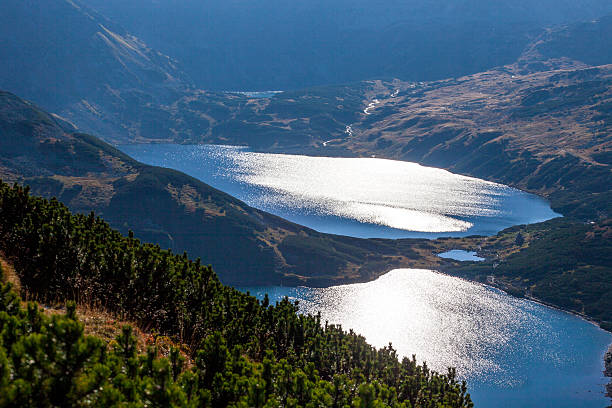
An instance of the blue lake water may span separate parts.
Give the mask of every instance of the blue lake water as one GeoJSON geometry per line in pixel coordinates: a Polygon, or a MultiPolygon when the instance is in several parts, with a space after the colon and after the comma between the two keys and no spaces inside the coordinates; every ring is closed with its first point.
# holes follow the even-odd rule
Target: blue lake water
{"type": "Polygon", "coordinates": [[[125,145],[119,147],[127,154],[144,163],[180,170],[244,201],[250,205],[322,232],[361,237],[391,238],[490,235],[510,226],[538,222],[558,216],[543,199],[499,184],[454,174],[444,170],[421,166],[415,163],[371,158],[338,158],[260,153],[251,152],[244,148],[227,146],[158,144],[160,145],[125,145]]]}
{"type": "Polygon", "coordinates": [[[605,408],[611,401],[604,396],[603,355],[612,340],[612,335],[577,317],[536,303],[512,297],[498,290],[426,270],[399,269],[392,271],[373,282],[325,288],[251,287],[239,288],[261,298],[268,292],[271,301],[277,301],[286,296],[293,300],[300,300],[300,310],[305,313],[321,312],[323,319],[360,333],[373,345],[381,348],[391,342],[402,356],[416,355],[418,360],[427,362],[430,367],[443,372],[448,365],[457,367],[459,375],[467,381],[476,407],[495,408],[508,407],[605,408]]]}
{"type": "Polygon", "coordinates": [[[444,252],[437,255],[438,256],[444,258],[456,260],[461,261],[475,261],[477,262],[486,260],[485,259],[477,256],[476,252],[461,250],[449,250],[451,251],[444,252]]]}

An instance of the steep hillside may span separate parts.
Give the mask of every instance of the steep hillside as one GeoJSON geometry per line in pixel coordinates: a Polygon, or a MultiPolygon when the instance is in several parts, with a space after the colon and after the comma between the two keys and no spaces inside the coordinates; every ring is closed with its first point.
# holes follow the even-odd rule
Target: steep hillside
{"type": "Polygon", "coordinates": [[[94,210],[123,232],[132,230],[139,238],[179,252],[187,251],[216,267],[222,281],[237,284],[270,283],[324,285],[340,282],[367,281],[395,267],[413,265],[413,249],[428,243],[421,239],[406,244],[387,240],[366,240],[322,234],[252,208],[238,200],[182,173],[144,165],[133,160],[109,145],[92,136],[63,129],[60,122],[31,104],[9,93],[0,92],[0,179],[31,185],[33,192],[49,197],[55,196],[75,211],[85,213],[94,210]]]}
{"type": "Polygon", "coordinates": [[[247,145],[257,150],[319,155],[376,156],[412,161],[507,184],[548,197],[558,212],[587,219],[594,219],[612,213],[609,194],[612,139],[610,131],[612,98],[612,65],[592,67],[577,61],[525,57],[519,63],[461,78],[433,82],[369,81],[342,87],[324,87],[284,93],[270,98],[250,98],[235,96],[232,105],[225,99],[210,103],[206,93],[179,101],[168,123],[191,123],[181,117],[196,116],[206,111],[210,121],[206,133],[198,136],[193,132],[187,132],[173,140],[185,143],[197,142],[247,145]]]}
{"type": "Polygon", "coordinates": [[[124,127],[123,120],[137,108],[135,118],[147,132],[154,132],[157,117],[146,110],[147,105],[162,105],[173,101],[189,87],[190,81],[180,70],[172,59],[149,48],[141,41],[113,23],[76,1],[66,0],[5,0],[0,15],[0,58],[3,62],[0,67],[0,89],[5,89],[23,96],[79,125],[81,129],[120,135],[124,127]]]}
{"type": "MultiPolygon", "coordinates": [[[[491,7],[481,1],[469,0],[432,8],[427,2],[397,3],[394,9],[364,2],[361,15],[352,5],[345,14],[346,1],[304,3],[296,9],[271,0],[253,7],[229,2],[176,2],[143,0],[130,2],[53,0],[43,2],[7,0],[0,18],[0,88],[18,94],[67,119],[84,131],[99,135],[108,141],[248,144],[258,149],[292,148],[297,152],[343,135],[348,125],[354,123],[377,90],[376,81],[358,82],[372,78],[436,79],[467,74],[514,62],[543,25],[594,17],[612,7],[599,0],[569,2],[551,7],[531,2],[505,3],[491,7]],[[100,9],[134,32],[143,33],[146,40],[173,56],[180,52],[182,66],[189,66],[191,76],[215,72],[237,82],[233,85],[219,80],[197,82],[201,88],[233,91],[260,88],[272,78],[295,83],[271,88],[295,88],[318,83],[350,83],[346,86],[326,86],[282,93],[275,97],[259,99],[235,93],[196,90],[178,63],[84,4],[100,9]],[[253,23],[262,30],[269,18],[276,22],[265,26],[269,37],[253,28],[253,23]],[[293,54],[316,48],[317,52],[297,57],[293,54]],[[275,41],[285,41],[290,50],[275,45],[275,41]],[[257,45],[273,49],[258,52],[257,45]],[[317,36],[310,35],[314,27],[320,31],[317,36]],[[234,45],[247,53],[231,51],[234,45]],[[290,79],[292,73],[305,79],[290,79]],[[224,57],[216,53],[232,52],[224,57]],[[251,82],[263,81],[257,87],[251,82]]],[[[596,26],[605,40],[606,19],[596,26]]],[[[597,49],[607,49],[604,41],[597,49]]],[[[572,49],[583,49],[578,42],[572,49]]]]}
{"type": "Polygon", "coordinates": [[[456,239],[439,239],[439,244],[467,247],[486,259],[482,262],[467,262],[443,265],[441,269],[445,272],[498,287],[516,296],[531,298],[582,315],[599,323],[602,328],[612,331],[612,218],[590,223],[577,222],[564,218],[559,218],[538,224],[516,226],[505,230],[492,237],[472,237],[460,241],[456,239]]]}
{"type": "Polygon", "coordinates": [[[607,218],[612,214],[611,202],[612,164],[610,153],[612,149],[612,64],[612,34],[612,16],[595,20],[549,28],[529,45],[515,64],[460,78],[434,82],[405,84],[388,84],[386,94],[378,93],[376,104],[352,126],[352,138],[344,137],[331,144],[338,149],[346,149],[358,155],[376,154],[386,157],[415,161],[511,185],[548,197],[557,212],[585,219],[607,218]]]}
{"type": "Polygon", "coordinates": [[[150,48],[142,41],[114,23],[77,1],[64,0],[32,1],[7,0],[0,17],[0,87],[31,100],[46,110],[59,115],[83,131],[97,134],[111,142],[146,142],[175,141],[181,143],[198,143],[202,142],[248,144],[268,149],[276,144],[302,146],[312,144],[312,140],[326,140],[330,132],[338,135],[345,131],[346,124],[355,120],[363,102],[365,83],[354,86],[334,86],[284,93],[272,99],[259,99],[236,93],[212,92],[194,89],[189,79],[174,60],[150,48]]]}
{"type": "Polygon", "coordinates": [[[347,124],[358,119],[368,92],[372,91],[373,83],[363,82],[349,85],[311,88],[305,90],[280,93],[270,98],[251,97],[240,93],[218,93],[203,91],[194,91],[186,92],[169,106],[148,106],[148,111],[155,119],[155,131],[151,133],[139,118],[141,107],[134,106],[122,121],[125,131],[120,132],[132,141],[144,143],[157,142],[230,144],[235,145],[248,145],[256,149],[269,150],[280,148],[286,151],[293,148],[299,151],[318,145],[323,141],[345,134],[347,124]]]}

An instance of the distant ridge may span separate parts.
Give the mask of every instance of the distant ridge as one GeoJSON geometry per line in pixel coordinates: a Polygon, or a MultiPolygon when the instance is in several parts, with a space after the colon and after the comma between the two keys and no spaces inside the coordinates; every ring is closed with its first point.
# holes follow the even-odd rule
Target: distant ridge
{"type": "Polygon", "coordinates": [[[593,66],[612,64],[612,15],[608,15],[598,19],[551,28],[534,41],[527,49],[521,59],[536,59],[542,61],[553,59],[569,59],[593,66]]]}
{"type": "Polygon", "coordinates": [[[353,82],[378,78],[398,78],[409,81],[429,81],[471,74],[514,62],[533,38],[548,26],[594,19],[612,12],[612,3],[607,0],[396,0],[313,0],[297,2],[274,0],[244,1],[228,0],[129,0],[82,0],[87,4],[121,24],[153,47],[178,59],[199,88],[213,90],[266,90],[275,89],[294,90],[306,87],[353,82]]]}

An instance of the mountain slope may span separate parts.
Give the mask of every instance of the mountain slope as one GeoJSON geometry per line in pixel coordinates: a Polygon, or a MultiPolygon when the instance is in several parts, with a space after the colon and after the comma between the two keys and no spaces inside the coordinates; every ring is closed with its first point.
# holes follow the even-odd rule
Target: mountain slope
{"type": "Polygon", "coordinates": [[[406,243],[384,240],[366,240],[322,234],[250,207],[236,199],[180,172],[141,164],[94,137],[61,127],[62,122],[10,93],[0,91],[0,178],[30,185],[35,193],[48,197],[55,196],[75,211],[87,213],[93,210],[126,234],[129,228],[141,239],[177,251],[186,251],[213,265],[224,282],[239,284],[269,283],[324,285],[342,282],[367,281],[395,267],[413,265],[411,258],[416,258],[413,248],[428,245],[426,240],[416,240],[406,243]]]}
{"type": "MultiPolygon", "coordinates": [[[[247,144],[260,150],[310,151],[329,139],[343,139],[347,125],[363,121],[362,110],[381,91],[380,81],[356,82],[346,86],[328,86],[283,93],[273,98],[258,99],[240,95],[196,90],[175,61],[148,47],[145,43],[80,2],[68,0],[28,1],[7,0],[0,18],[0,87],[30,99],[47,110],[65,117],[80,129],[97,134],[109,141],[247,144]]],[[[344,72],[332,81],[343,82],[379,76],[413,78],[439,78],[479,71],[491,66],[512,63],[520,56],[531,37],[514,28],[518,25],[537,25],[534,37],[543,25],[594,17],[612,7],[609,3],[596,0],[556,3],[504,2],[492,6],[479,0],[469,0],[441,5],[433,14],[429,2],[391,3],[388,9],[372,4],[359,4],[363,13],[356,7],[348,7],[344,0],[322,3],[302,4],[295,10],[287,10],[287,4],[272,1],[239,7],[239,3],[187,1],[176,4],[167,1],[99,2],[88,0],[87,4],[100,8],[136,31],[154,30],[150,39],[158,46],[162,38],[175,43],[172,49],[186,52],[201,74],[214,64],[222,65],[224,74],[230,74],[232,69],[248,69],[248,78],[260,78],[248,64],[257,63],[280,78],[281,67],[276,71],[270,67],[280,58],[251,58],[233,62],[225,58],[209,58],[205,52],[192,51],[189,47],[209,43],[198,36],[214,35],[255,52],[253,35],[237,35],[257,21],[278,18],[277,24],[265,26],[272,30],[292,31],[292,17],[308,27],[324,28],[336,21],[356,38],[360,48],[349,52],[367,59],[379,71],[352,75],[351,68],[359,65],[342,54],[344,47],[330,51],[344,72]],[[426,75],[406,75],[394,70],[395,66],[426,70],[426,75]],[[313,25],[299,18],[313,15],[329,17],[313,25]],[[524,38],[519,41],[504,30],[521,32],[524,38]],[[228,36],[214,27],[228,23],[228,36]],[[201,25],[203,12],[209,24],[201,25]],[[439,41],[434,47],[426,41],[439,41]],[[372,31],[376,21],[381,26],[372,31]],[[289,14],[280,19],[283,10],[289,14]]],[[[595,21],[550,29],[528,46],[519,65],[521,74],[553,69],[546,61],[560,56],[590,63],[603,63],[608,55],[610,17],[595,21]]],[[[281,41],[289,41],[298,53],[305,49],[326,49],[325,42],[337,34],[322,32],[315,38],[304,33],[303,39],[317,41],[311,46],[296,47],[297,39],[287,35],[273,35],[281,41]]],[[[295,58],[291,62],[316,70],[329,71],[315,54],[308,64],[295,58]]],[[[316,73],[309,72],[307,78],[314,78],[316,73]]],[[[501,87],[498,92],[512,92],[501,87]]],[[[266,48],[275,42],[265,41],[266,48]]],[[[343,148],[332,151],[339,155],[343,148]]]]}
{"type": "Polygon", "coordinates": [[[0,15],[0,87],[29,99],[46,110],[58,114],[84,131],[99,135],[109,142],[148,142],[171,141],[182,143],[245,143],[244,136],[249,135],[249,144],[267,149],[279,142],[284,145],[305,145],[316,139],[325,139],[330,131],[341,135],[347,124],[355,120],[363,102],[363,90],[367,85],[329,87],[279,95],[277,98],[260,100],[236,93],[230,94],[196,90],[175,61],[150,48],[143,42],[109,20],[77,1],[63,0],[33,1],[7,0],[0,15]]]}
{"type": "Polygon", "coordinates": [[[193,132],[173,140],[186,143],[216,143],[249,146],[257,150],[331,156],[377,156],[420,163],[507,184],[551,198],[555,211],[585,219],[592,219],[612,213],[609,194],[612,139],[610,131],[612,95],[612,64],[594,67],[568,59],[557,60],[527,56],[515,64],[461,78],[432,82],[370,81],[339,87],[322,87],[284,93],[271,98],[253,99],[237,96],[230,106],[225,99],[212,103],[207,93],[179,101],[170,122],[190,123],[180,118],[198,115],[206,109],[211,120],[209,130],[200,136],[193,132]]]}
{"type": "Polygon", "coordinates": [[[464,262],[443,267],[444,272],[480,282],[500,288],[516,296],[534,299],[581,315],[597,322],[604,330],[612,331],[612,218],[604,219],[595,222],[585,223],[566,218],[558,218],[543,223],[517,226],[507,229],[492,237],[474,238],[471,244],[485,260],[481,262],[464,262]]]}
{"type": "Polygon", "coordinates": [[[484,0],[393,0],[379,1],[357,0],[313,0],[305,2],[289,2],[277,0],[262,0],[255,2],[235,0],[185,0],[178,2],[171,0],[83,0],[89,5],[118,22],[156,48],[179,59],[199,88],[219,90],[254,90],[297,89],[310,86],[351,82],[375,78],[398,78],[417,81],[432,80],[469,74],[514,62],[533,36],[547,26],[597,18],[612,11],[612,4],[605,0],[555,1],[506,0],[493,2],[484,0]]]}
{"type": "Polygon", "coordinates": [[[98,217],[71,214],[61,203],[31,196],[25,188],[0,183],[0,250],[13,264],[23,294],[47,302],[65,304],[66,315],[41,310],[33,301],[25,305],[11,287],[2,283],[4,259],[0,259],[0,405],[22,407],[128,406],[133,407],[276,407],[285,405],[330,407],[362,405],[363,401],[380,406],[433,406],[441,408],[473,408],[465,382],[458,382],[453,368],[444,376],[405,357],[401,361],[391,346],[376,349],[365,342],[364,337],[335,325],[322,324],[320,316],[299,314],[297,305],[286,299],[273,305],[220,283],[213,269],[188,258],[120,234],[98,217]],[[90,308],[120,316],[149,331],[147,354],[137,355],[137,343],[130,326],[124,326],[119,336],[108,345],[101,339],[83,335],[83,325],[77,321],[75,300],[90,308]],[[164,345],[174,345],[164,357],[164,345]],[[192,359],[187,364],[184,354],[192,359]]]}
{"type": "Polygon", "coordinates": [[[551,28],[534,41],[525,51],[522,59],[533,59],[544,60],[566,58],[594,66],[599,65],[612,64],[612,14],[595,20],[551,28]]]}
{"type": "Polygon", "coordinates": [[[142,165],[94,137],[73,132],[55,118],[11,94],[0,92],[0,178],[30,185],[35,193],[58,198],[76,211],[85,213],[94,210],[126,235],[131,229],[137,238],[179,251],[188,250],[205,262],[213,264],[223,282],[240,285],[276,284],[322,286],[372,280],[394,268],[402,267],[438,269],[485,283],[491,273],[496,275],[495,285],[518,295],[536,296],[564,308],[584,313],[609,330],[612,319],[607,308],[610,289],[609,243],[610,220],[592,224],[563,220],[553,220],[542,224],[512,228],[491,237],[446,238],[437,240],[366,240],[318,233],[249,207],[235,199],[179,172],[142,165]],[[488,260],[480,264],[469,264],[438,258],[436,254],[457,248],[476,251],[488,260]],[[524,235],[524,243],[517,244],[518,233],[524,235]]]}
{"type": "Polygon", "coordinates": [[[66,0],[5,0],[0,15],[0,58],[3,62],[0,68],[0,89],[6,89],[32,100],[49,110],[64,116],[82,129],[116,133],[123,127],[122,120],[138,107],[137,118],[148,131],[155,128],[156,117],[147,116],[144,106],[169,103],[190,86],[190,80],[177,67],[175,61],[149,48],[139,40],[108,20],[77,2],[66,0]]]}

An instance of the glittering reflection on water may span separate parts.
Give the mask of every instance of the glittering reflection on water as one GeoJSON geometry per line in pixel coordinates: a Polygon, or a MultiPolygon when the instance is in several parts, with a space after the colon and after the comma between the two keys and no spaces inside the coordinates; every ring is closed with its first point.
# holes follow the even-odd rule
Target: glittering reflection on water
{"type": "Polygon", "coordinates": [[[602,364],[603,351],[612,340],[611,335],[576,317],[535,303],[511,297],[499,291],[427,270],[402,269],[393,271],[370,283],[323,288],[284,288],[280,287],[242,288],[259,297],[268,292],[272,301],[288,296],[293,300],[299,300],[301,311],[305,313],[321,313],[323,321],[341,325],[346,329],[351,328],[363,335],[373,346],[382,347],[391,342],[401,356],[416,354],[418,360],[426,360],[429,366],[443,371],[449,366],[456,366],[461,377],[467,379],[476,400],[481,406],[587,406],[604,406],[602,364]],[[508,398],[508,405],[498,403],[501,397],[508,398]]]}
{"type": "Polygon", "coordinates": [[[425,167],[413,163],[371,158],[338,158],[256,153],[234,150],[230,153],[222,150],[218,152],[228,158],[234,177],[243,182],[266,188],[268,192],[254,199],[253,203],[265,206],[271,203],[275,205],[293,209],[297,208],[318,214],[331,215],[354,219],[360,222],[382,225],[399,229],[428,232],[455,231],[466,231],[473,223],[457,218],[476,215],[487,216],[499,215],[499,198],[510,193],[508,189],[500,185],[472,178],[455,175],[444,170],[425,167]]]}
{"type": "Polygon", "coordinates": [[[556,215],[542,199],[502,185],[454,174],[444,170],[423,166],[413,163],[372,158],[339,158],[259,153],[251,152],[243,148],[224,146],[132,145],[120,147],[123,151],[146,163],[181,170],[239,198],[254,206],[323,232],[365,237],[386,237],[393,238],[413,236],[491,234],[509,226],[546,220],[556,215]]]}

